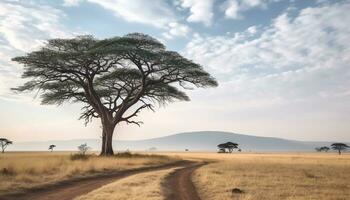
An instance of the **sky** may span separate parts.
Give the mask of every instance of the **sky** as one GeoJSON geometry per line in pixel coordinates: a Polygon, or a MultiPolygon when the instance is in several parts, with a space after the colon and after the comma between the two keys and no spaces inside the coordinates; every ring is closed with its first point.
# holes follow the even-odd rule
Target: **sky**
{"type": "Polygon", "coordinates": [[[5,137],[15,141],[36,141],[87,138],[101,138],[99,119],[84,127],[84,121],[78,121],[81,104],[67,104],[60,106],[42,106],[36,93],[16,94],[9,90],[25,81],[20,78],[23,66],[11,61],[13,57],[23,55],[42,46],[48,38],[70,38],[80,35],[91,35],[101,39],[136,32],[148,34],[165,44],[169,50],[173,50],[201,65],[216,78],[219,83],[218,88],[188,90],[191,102],[176,102],[152,111],[143,111],[138,118],[144,122],[141,127],[123,124],[117,125],[113,139],[140,139],[158,137],[182,132],[208,130],[227,131],[252,135],[302,140],[335,141],[350,141],[350,5],[350,1],[323,0],[131,0],[0,0],[0,137],[5,137]]]}

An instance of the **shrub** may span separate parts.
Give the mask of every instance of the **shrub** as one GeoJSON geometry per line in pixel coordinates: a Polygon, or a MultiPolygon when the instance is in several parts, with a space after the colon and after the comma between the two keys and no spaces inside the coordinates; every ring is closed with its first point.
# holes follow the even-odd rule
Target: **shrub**
{"type": "Polygon", "coordinates": [[[72,161],[77,160],[88,160],[91,156],[92,155],[83,154],[77,153],[79,154],[72,154],[71,153],[70,158],[72,161]]]}
{"type": "Polygon", "coordinates": [[[15,173],[14,169],[10,167],[11,168],[2,168],[4,169],[0,170],[0,174],[6,176],[10,176],[15,175],[15,173]]]}

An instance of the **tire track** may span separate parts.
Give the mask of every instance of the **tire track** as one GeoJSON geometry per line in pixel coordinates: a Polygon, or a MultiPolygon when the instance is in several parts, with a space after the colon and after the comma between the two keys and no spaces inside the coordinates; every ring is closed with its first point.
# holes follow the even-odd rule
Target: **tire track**
{"type": "Polygon", "coordinates": [[[206,163],[201,163],[191,162],[193,163],[187,166],[176,170],[172,173],[167,176],[163,184],[163,185],[165,189],[165,193],[167,194],[165,200],[200,200],[200,198],[192,181],[191,178],[192,173],[197,169],[202,166],[208,164],[206,163]]]}
{"type": "MultiPolygon", "coordinates": [[[[43,187],[30,189],[20,193],[9,194],[0,196],[0,200],[71,200],[81,195],[86,194],[102,186],[126,177],[136,174],[178,167],[188,166],[192,166],[193,162],[184,160],[159,166],[146,167],[135,169],[126,170],[117,172],[94,176],[79,178],[72,180],[63,181],[56,184],[44,186],[43,187]]],[[[182,169],[188,169],[186,167],[182,169]]]]}

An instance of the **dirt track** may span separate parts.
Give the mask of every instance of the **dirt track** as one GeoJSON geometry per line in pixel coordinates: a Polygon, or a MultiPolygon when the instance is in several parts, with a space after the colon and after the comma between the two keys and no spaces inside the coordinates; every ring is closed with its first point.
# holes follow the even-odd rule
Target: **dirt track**
{"type": "Polygon", "coordinates": [[[192,181],[191,178],[193,171],[202,166],[206,164],[207,163],[193,163],[187,167],[181,168],[175,171],[168,176],[163,184],[163,185],[166,189],[167,197],[166,195],[166,200],[200,200],[200,198],[192,181]]]}
{"type": "Polygon", "coordinates": [[[117,172],[111,174],[107,174],[91,177],[82,178],[74,180],[64,181],[57,184],[45,187],[28,190],[22,193],[13,194],[4,196],[0,196],[0,200],[71,200],[79,196],[87,193],[102,186],[115,181],[126,177],[132,175],[140,173],[172,168],[177,167],[184,167],[177,171],[168,178],[170,185],[166,187],[173,190],[175,185],[182,186],[174,189],[181,189],[181,192],[190,193],[194,193],[189,195],[185,194],[186,198],[176,198],[172,198],[172,200],[181,199],[188,199],[195,200],[200,198],[187,198],[187,197],[195,197],[196,192],[190,179],[188,175],[186,180],[185,176],[192,173],[191,172],[199,166],[198,164],[194,164],[194,162],[188,161],[178,161],[178,162],[166,164],[161,166],[147,167],[117,172]],[[177,184],[176,181],[181,181],[177,184]],[[186,189],[187,186],[191,188],[186,189]]]}

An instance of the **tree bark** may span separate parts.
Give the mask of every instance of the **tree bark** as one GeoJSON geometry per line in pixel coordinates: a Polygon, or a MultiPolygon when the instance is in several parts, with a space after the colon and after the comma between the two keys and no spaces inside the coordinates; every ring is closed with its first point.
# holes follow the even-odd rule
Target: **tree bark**
{"type": "Polygon", "coordinates": [[[103,128],[102,133],[102,139],[101,137],[102,141],[101,146],[101,151],[100,155],[103,155],[103,152],[105,152],[106,146],[106,141],[105,143],[106,139],[106,135],[103,127],[102,130],[103,128]]]}
{"type": "Polygon", "coordinates": [[[108,124],[104,124],[103,126],[102,139],[101,156],[110,156],[114,154],[112,143],[113,139],[113,135],[115,126],[113,125],[108,124]]]}

